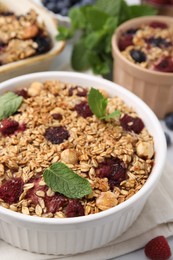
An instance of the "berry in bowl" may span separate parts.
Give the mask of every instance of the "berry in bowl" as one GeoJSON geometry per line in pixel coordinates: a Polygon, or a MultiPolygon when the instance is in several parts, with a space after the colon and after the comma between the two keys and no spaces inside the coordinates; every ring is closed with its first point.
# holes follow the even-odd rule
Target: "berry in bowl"
{"type": "Polygon", "coordinates": [[[4,82],[1,86],[0,97],[1,101],[0,142],[1,151],[0,166],[1,172],[0,195],[0,222],[1,238],[15,246],[34,252],[50,254],[74,254],[100,247],[122,234],[129,226],[133,224],[160,178],[164,164],[166,153],[166,144],[164,134],[157,118],[145,103],[133,94],[113,82],[87,75],[70,72],[43,72],[23,76],[4,82]]]}
{"type": "Polygon", "coordinates": [[[145,101],[153,110],[159,118],[163,118],[169,112],[173,111],[173,106],[172,101],[173,97],[172,90],[173,68],[173,58],[172,49],[173,43],[172,39],[173,33],[173,18],[153,16],[151,17],[143,17],[130,20],[119,26],[112,39],[112,49],[114,60],[114,81],[132,91],[145,101]]]}

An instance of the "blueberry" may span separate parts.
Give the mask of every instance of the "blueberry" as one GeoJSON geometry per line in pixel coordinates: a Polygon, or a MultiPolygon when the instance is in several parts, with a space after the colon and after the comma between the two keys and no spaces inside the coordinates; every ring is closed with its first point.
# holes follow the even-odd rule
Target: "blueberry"
{"type": "Polygon", "coordinates": [[[38,45],[37,52],[39,54],[41,54],[49,51],[51,47],[51,42],[50,38],[47,37],[42,35],[37,35],[34,40],[38,45]]]}
{"type": "Polygon", "coordinates": [[[140,50],[138,50],[132,49],[130,52],[130,54],[134,61],[138,63],[145,62],[146,60],[146,56],[144,52],[140,50]]]}
{"type": "Polygon", "coordinates": [[[56,13],[56,8],[57,10],[56,5],[56,3],[50,2],[49,1],[46,5],[47,9],[49,9],[51,11],[56,13]]]}
{"type": "Polygon", "coordinates": [[[148,39],[146,39],[146,42],[154,46],[162,48],[160,47],[168,47],[172,45],[171,42],[167,41],[161,37],[156,37],[158,38],[152,37],[148,39]]]}
{"type": "Polygon", "coordinates": [[[169,134],[165,132],[165,136],[168,148],[171,144],[171,139],[169,134]]]}
{"type": "Polygon", "coordinates": [[[133,28],[129,29],[126,31],[126,34],[134,35],[138,30],[138,28],[135,29],[133,28]]]}
{"type": "Polygon", "coordinates": [[[173,130],[173,113],[168,113],[170,114],[166,115],[165,119],[165,123],[167,127],[171,130],[173,130]]]}

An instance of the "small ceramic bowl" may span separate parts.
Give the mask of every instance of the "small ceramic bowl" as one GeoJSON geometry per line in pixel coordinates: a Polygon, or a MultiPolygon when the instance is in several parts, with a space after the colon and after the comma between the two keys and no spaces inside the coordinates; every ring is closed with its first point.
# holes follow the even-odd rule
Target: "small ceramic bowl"
{"type": "Polygon", "coordinates": [[[43,82],[47,80],[58,80],[75,84],[79,86],[100,88],[107,91],[110,96],[119,96],[126,104],[134,109],[143,121],[149,133],[153,136],[155,153],[155,162],[149,177],[146,182],[140,190],[126,201],[110,209],[98,213],[85,216],[70,218],[48,218],[25,215],[5,208],[0,206],[0,238],[9,243],[17,247],[34,252],[57,255],[61,254],[65,255],[88,251],[96,248],[101,247],[122,234],[133,224],[143,208],[149,196],[157,184],[161,176],[165,161],[166,155],[166,144],[164,134],[158,119],[148,106],[140,99],[132,93],[124,88],[110,81],[100,78],[85,74],[70,72],[42,72],[21,76],[7,81],[1,84],[0,89],[0,94],[18,88],[28,87],[32,82],[37,81],[43,82]]]}
{"type": "Polygon", "coordinates": [[[14,62],[4,65],[0,66],[0,82],[1,82],[10,78],[25,74],[27,73],[43,71],[48,70],[54,58],[56,58],[59,53],[64,49],[65,43],[64,41],[57,41],[55,38],[58,33],[57,27],[58,25],[56,20],[50,16],[48,12],[45,9],[38,6],[36,4],[29,0],[23,0],[21,5],[20,1],[6,0],[1,0],[0,3],[0,10],[8,10],[13,12],[18,15],[27,13],[29,10],[34,9],[38,14],[38,21],[40,22],[44,22],[51,38],[52,40],[53,45],[50,51],[46,53],[28,58],[26,59],[14,62]]]}
{"type": "Polygon", "coordinates": [[[158,14],[161,15],[169,16],[173,16],[173,5],[163,4],[159,4],[155,3],[154,4],[152,0],[141,0],[142,5],[143,4],[147,4],[152,6],[158,10],[158,14]]]}
{"type": "Polygon", "coordinates": [[[149,23],[153,21],[163,22],[169,25],[172,24],[173,26],[173,18],[161,16],[150,16],[146,17],[143,17],[132,19],[126,22],[119,26],[112,38],[112,52],[114,61],[113,72],[113,80],[114,82],[123,86],[137,95],[147,103],[160,119],[164,117],[168,113],[173,111],[173,73],[168,73],[151,70],[143,68],[131,62],[125,57],[124,57],[119,49],[118,44],[120,37],[123,33],[129,29],[139,27],[140,25],[149,23]]]}

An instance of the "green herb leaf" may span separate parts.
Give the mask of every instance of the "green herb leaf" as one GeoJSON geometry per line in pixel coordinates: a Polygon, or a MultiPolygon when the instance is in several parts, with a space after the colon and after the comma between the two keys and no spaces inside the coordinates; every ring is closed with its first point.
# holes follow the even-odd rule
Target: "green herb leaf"
{"type": "Polygon", "coordinates": [[[115,110],[114,112],[103,117],[100,119],[105,119],[105,120],[113,118],[113,119],[118,118],[120,117],[121,113],[119,110],[115,110]]]}
{"type": "Polygon", "coordinates": [[[81,198],[91,193],[92,189],[88,180],[79,176],[79,175],[75,173],[69,168],[64,164],[60,162],[56,163],[54,163],[49,167],[51,168],[46,169],[43,174],[44,180],[49,187],[55,192],[58,192],[64,195],[69,198],[81,198]]]}
{"type": "Polygon", "coordinates": [[[153,7],[148,5],[131,5],[133,6],[129,6],[129,9],[131,13],[131,18],[139,17],[140,16],[155,15],[157,14],[157,10],[153,7]]]}
{"type": "Polygon", "coordinates": [[[107,99],[105,98],[104,97],[97,89],[91,88],[88,95],[88,103],[91,110],[98,118],[100,118],[104,117],[106,113],[107,99]]]}
{"type": "Polygon", "coordinates": [[[8,92],[0,96],[0,120],[1,120],[8,117],[17,111],[21,104],[23,99],[21,96],[19,96],[12,92],[8,92]]]}

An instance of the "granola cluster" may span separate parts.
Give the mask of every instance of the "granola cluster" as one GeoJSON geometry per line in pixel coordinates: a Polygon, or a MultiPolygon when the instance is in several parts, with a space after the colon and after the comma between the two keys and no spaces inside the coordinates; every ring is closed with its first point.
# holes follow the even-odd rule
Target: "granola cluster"
{"type": "Polygon", "coordinates": [[[165,23],[156,21],[152,21],[147,24],[143,24],[139,27],[129,29],[122,34],[119,40],[119,48],[123,55],[131,62],[143,68],[162,72],[166,72],[170,73],[173,72],[173,29],[172,25],[168,25],[165,23]]]}
{"type": "MultiPolygon", "coordinates": [[[[120,110],[121,114],[120,118],[101,120],[96,117],[91,111],[89,107],[87,98],[88,90],[82,87],[57,81],[51,81],[42,82],[33,82],[28,89],[17,90],[15,93],[24,97],[22,105],[14,115],[0,121],[0,205],[14,211],[29,215],[36,215],[42,217],[53,217],[57,218],[72,217],[94,214],[113,207],[127,200],[141,189],[149,177],[154,161],[154,150],[153,137],[149,134],[142,121],[132,108],[128,107],[119,97],[108,97],[107,113],[111,113],[115,110],[120,110]],[[82,177],[88,180],[92,188],[92,193],[80,199],[70,199],[61,194],[52,191],[45,183],[43,177],[43,171],[56,162],[63,162],[76,173],[82,177]]],[[[105,96],[109,95],[104,91],[100,90],[105,96]]]]}
{"type": "Polygon", "coordinates": [[[11,12],[1,12],[0,15],[0,65],[8,64],[9,63],[20,60],[49,51],[51,47],[51,40],[46,28],[44,24],[38,22],[38,14],[34,10],[30,10],[27,14],[18,16],[11,12]]]}

